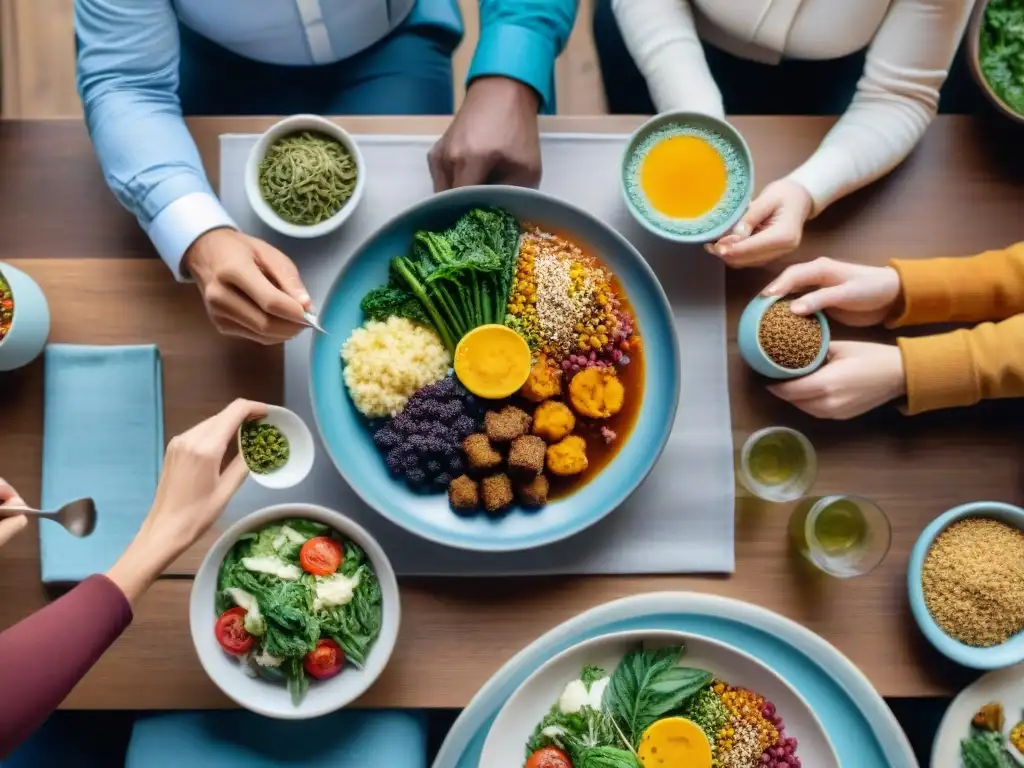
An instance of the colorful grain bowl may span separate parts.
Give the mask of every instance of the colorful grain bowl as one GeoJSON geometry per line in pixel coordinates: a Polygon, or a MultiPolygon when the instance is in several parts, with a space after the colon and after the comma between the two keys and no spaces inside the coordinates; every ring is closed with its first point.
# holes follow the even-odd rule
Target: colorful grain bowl
{"type": "MultiPolygon", "coordinates": [[[[516,498],[533,510],[545,506],[549,499],[568,495],[601,472],[627,440],[643,399],[643,347],[632,309],[614,274],[594,255],[569,238],[517,219],[504,210],[479,208],[462,215],[450,228],[416,232],[409,255],[396,257],[390,265],[391,282],[368,292],[361,302],[367,326],[380,336],[356,355],[352,340],[344,345],[345,380],[354,403],[364,414],[391,475],[420,493],[448,493],[452,508],[462,516],[480,510],[492,515],[508,512],[516,498]],[[366,381],[388,402],[389,408],[376,407],[368,396],[366,381]],[[409,342],[410,329],[424,338],[409,342]],[[401,398],[389,390],[404,388],[401,398]],[[352,383],[358,370],[360,385],[352,383]],[[454,373],[446,367],[454,359],[454,373]]],[[[360,328],[349,339],[362,339],[367,330],[360,328]]]]}
{"type": "MultiPolygon", "coordinates": [[[[328,453],[343,478],[365,502],[391,521],[429,540],[476,551],[512,551],[537,547],[576,534],[617,509],[653,467],[671,432],[679,391],[679,348],[671,307],[651,268],[624,238],[590,213],[535,190],[488,185],[451,190],[417,203],[370,236],[345,263],[321,306],[320,319],[328,333],[312,339],[310,384],[315,418],[328,453]],[[631,321],[629,328],[587,321],[569,334],[540,338],[526,330],[528,308],[547,319],[549,303],[570,300],[566,292],[529,296],[527,269],[519,270],[523,233],[531,223],[566,253],[575,247],[581,272],[610,281],[617,299],[631,321]],[[531,357],[527,384],[511,397],[493,400],[481,396],[480,381],[460,381],[450,375],[460,341],[471,331],[486,325],[503,326],[516,335],[531,357]],[[402,321],[429,336],[412,345],[405,330],[397,347],[383,334],[373,334],[379,343],[354,345],[360,350],[339,365],[339,350],[364,325],[402,321]],[[608,413],[608,418],[586,418],[572,406],[570,380],[586,368],[607,367],[621,388],[603,378],[587,386],[589,402],[608,413]],[[536,440],[519,441],[513,462],[508,463],[516,436],[538,437],[548,447],[565,442],[554,453],[564,478],[545,469],[531,477],[539,452],[536,440]],[[347,394],[350,366],[368,374],[385,358],[392,361],[387,377],[357,376],[358,381],[382,387],[379,398],[364,387],[356,399],[347,394]],[[464,442],[475,434],[470,444],[479,456],[497,455],[497,464],[470,468],[464,442]],[[535,432],[535,412],[547,401],[565,408],[544,411],[535,432]],[[389,412],[372,417],[358,405],[380,412],[386,403],[389,412]],[[507,487],[498,474],[509,479],[513,498],[508,504],[507,487]],[[487,436],[488,419],[501,434],[487,436]],[[574,455],[579,441],[585,442],[584,456],[574,455]],[[520,311],[516,288],[526,289],[520,311]],[[612,339],[618,329],[626,348],[612,339]],[[565,409],[572,415],[568,433],[565,409]],[[476,498],[477,512],[467,509],[476,498]]],[[[584,311],[600,300],[593,280],[576,298],[584,311]]],[[[484,379],[504,379],[505,373],[483,360],[484,379]]],[[[545,260],[547,267],[571,271],[570,259],[545,260]]]]}
{"type": "Polygon", "coordinates": [[[14,370],[28,364],[40,354],[45,346],[49,334],[50,318],[47,301],[39,285],[26,273],[6,263],[0,263],[0,371],[14,370]]]}

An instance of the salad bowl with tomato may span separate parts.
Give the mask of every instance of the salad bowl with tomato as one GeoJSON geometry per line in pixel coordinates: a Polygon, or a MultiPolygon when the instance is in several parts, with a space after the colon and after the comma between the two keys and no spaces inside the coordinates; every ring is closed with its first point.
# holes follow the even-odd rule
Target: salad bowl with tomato
{"type": "Polygon", "coordinates": [[[284,719],[314,718],[344,707],[370,687],[386,666],[396,641],[401,614],[396,576],[382,548],[363,528],[338,512],[312,505],[292,504],[271,507],[252,513],[228,529],[212,547],[197,572],[190,599],[190,627],[200,661],[210,678],[236,703],[259,714],[284,719]]]}

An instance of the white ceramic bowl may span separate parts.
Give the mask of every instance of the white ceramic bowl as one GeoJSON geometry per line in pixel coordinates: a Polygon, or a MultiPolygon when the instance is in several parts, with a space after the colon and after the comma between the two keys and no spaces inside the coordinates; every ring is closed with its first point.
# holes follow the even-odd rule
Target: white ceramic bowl
{"type": "Polygon", "coordinates": [[[709,638],[689,633],[646,629],[601,635],[568,648],[538,668],[508,699],[491,726],[481,754],[480,768],[522,768],[525,758],[525,746],[536,726],[559,698],[566,684],[577,678],[584,666],[594,664],[612,672],[628,651],[640,645],[653,648],[680,645],[686,647],[681,665],[705,669],[733,685],[750,689],[762,695],[774,704],[785,722],[785,734],[798,740],[797,754],[803,764],[817,768],[840,768],[839,759],[822,725],[805,700],[775,672],[753,657],[733,647],[709,638]]]}
{"type": "Polygon", "coordinates": [[[254,211],[265,224],[283,235],[303,239],[316,238],[329,234],[341,226],[352,214],[358,205],[364,193],[366,178],[366,165],[358,146],[350,134],[342,128],[326,118],[308,114],[300,114],[283,119],[267,130],[259,139],[250,152],[246,165],[244,182],[248,200],[254,211]],[[317,224],[308,226],[297,225],[286,221],[273,211],[260,192],[258,180],[259,166],[270,146],[285,136],[304,131],[309,131],[321,133],[337,140],[347,148],[356,166],[357,172],[356,186],[351,196],[337,213],[328,219],[317,224]]]}
{"type": "MultiPolygon", "coordinates": [[[[280,490],[293,487],[304,480],[312,469],[315,456],[315,446],[311,432],[303,420],[291,410],[279,406],[267,405],[267,416],[259,421],[275,427],[285,436],[289,444],[289,458],[285,465],[274,471],[263,474],[250,471],[249,476],[259,484],[269,489],[280,490]]],[[[240,428],[236,436],[239,452],[242,452],[240,428]]]]}
{"type": "Polygon", "coordinates": [[[397,639],[400,621],[400,601],[396,575],[384,551],[366,530],[341,513],[320,506],[301,504],[285,504],[262,509],[252,513],[228,528],[210,549],[196,573],[190,597],[189,619],[192,638],[201,664],[213,682],[229,697],[241,706],[263,716],[295,720],[319,717],[345,707],[360,696],[377,680],[389,661],[397,639]],[[302,518],[324,523],[359,545],[366,553],[379,580],[382,594],[383,617],[380,635],[371,649],[361,670],[349,664],[337,676],[326,681],[314,681],[298,706],[294,705],[285,685],[247,676],[237,661],[222,650],[215,637],[215,598],[220,567],[227,553],[243,534],[259,530],[276,521],[288,518],[302,518]]]}

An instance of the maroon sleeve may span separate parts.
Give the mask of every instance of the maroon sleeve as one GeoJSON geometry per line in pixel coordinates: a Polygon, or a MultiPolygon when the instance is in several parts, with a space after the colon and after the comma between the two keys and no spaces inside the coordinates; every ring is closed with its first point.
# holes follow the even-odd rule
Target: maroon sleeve
{"type": "Polygon", "coordinates": [[[132,610],[127,598],[115,584],[102,575],[93,575],[64,596],[0,634],[0,760],[5,758],[36,729],[41,725],[131,622],[132,610]]]}

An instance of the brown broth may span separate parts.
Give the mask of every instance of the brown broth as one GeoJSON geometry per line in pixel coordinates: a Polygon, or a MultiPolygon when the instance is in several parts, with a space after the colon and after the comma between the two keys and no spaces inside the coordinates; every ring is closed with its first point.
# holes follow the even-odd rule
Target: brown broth
{"type": "MultiPolygon", "coordinates": [[[[551,484],[549,499],[554,500],[565,498],[583,487],[607,467],[626,443],[637,421],[642,407],[645,378],[644,347],[642,340],[630,355],[630,365],[616,369],[625,390],[625,400],[622,410],[611,418],[603,420],[587,419],[577,416],[577,426],[573,433],[584,438],[587,444],[588,467],[584,472],[574,477],[562,478],[548,473],[551,484]],[[599,431],[605,425],[616,433],[616,439],[609,445],[599,431]]],[[[628,302],[624,299],[622,304],[632,312],[628,302]]],[[[567,383],[564,392],[568,392],[567,383]]],[[[620,296],[624,298],[620,288],[620,296]]]]}

